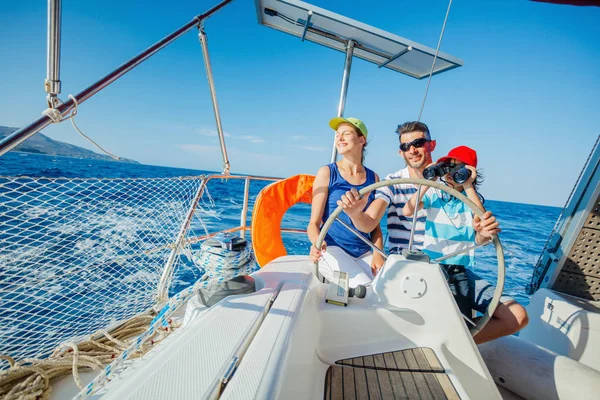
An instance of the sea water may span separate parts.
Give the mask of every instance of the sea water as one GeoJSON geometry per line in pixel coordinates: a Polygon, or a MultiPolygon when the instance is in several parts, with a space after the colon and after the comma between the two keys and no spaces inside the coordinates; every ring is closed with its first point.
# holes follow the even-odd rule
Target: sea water
{"type": "MultiPolygon", "coordinates": [[[[505,294],[512,296],[524,305],[528,305],[529,297],[525,291],[525,286],[530,280],[533,268],[560,213],[560,208],[545,206],[487,200],[485,206],[494,213],[500,222],[502,231],[499,236],[504,247],[507,271],[506,275],[505,294]]],[[[216,174],[216,172],[174,168],[136,164],[12,152],[0,157],[0,176],[13,176],[87,178],[159,178],[216,174]]],[[[211,231],[239,225],[243,185],[243,180],[231,180],[229,184],[215,185],[210,194],[219,206],[219,210],[207,210],[207,214],[218,213],[218,215],[206,215],[206,221],[210,225],[211,231]]],[[[496,256],[492,245],[476,252],[476,272],[493,283],[496,279],[496,256]]],[[[286,214],[282,226],[286,228],[305,229],[310,215],[310,205],[300,204],[295,206],[286,214]]],[[[289,254],[308,254],[310,244],[304,234],[284,234],[284,242],[289,254]]],[[[190,285],[199,276],[191,270],[182,269],[174,279],[173,292],[190,285]]],[[[251,186],[250,194],[251,202],[268,182],[251,186]]]]}

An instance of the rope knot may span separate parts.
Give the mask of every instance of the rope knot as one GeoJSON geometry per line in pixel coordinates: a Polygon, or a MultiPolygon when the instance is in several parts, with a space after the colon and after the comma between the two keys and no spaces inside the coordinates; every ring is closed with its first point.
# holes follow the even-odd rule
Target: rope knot
{"type": "Polygon", "coordinates": [[[59,109],[51,108],[46,108],[42,113],[42,115],[44,115],[48,117],[52,120],[53,123],[59,123],[63,121],[62,114],[57,110],[59,109]]]}

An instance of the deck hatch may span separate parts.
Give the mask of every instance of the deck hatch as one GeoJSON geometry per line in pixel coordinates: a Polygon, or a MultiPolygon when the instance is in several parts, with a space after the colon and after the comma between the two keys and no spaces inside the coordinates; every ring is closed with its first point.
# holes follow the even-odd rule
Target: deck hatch
{"type": "Polygon", "coordinates": [[[415,348],[400,351],[383,353],[340,360],[328,369],[325,381],[324,399],[355,399],[368,398],[391,399],[419,398],[436,399],[460,399],[453,385],[434,352],[429,348],[415,348]]]}

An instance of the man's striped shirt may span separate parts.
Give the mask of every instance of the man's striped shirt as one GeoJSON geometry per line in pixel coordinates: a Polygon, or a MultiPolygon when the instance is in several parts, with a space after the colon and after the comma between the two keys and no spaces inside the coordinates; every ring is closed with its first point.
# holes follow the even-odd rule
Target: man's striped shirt
{"type": "MultiPolygon", "coordinates": [[[[400,253],[401,249],[408,248],[408,246],[413,217],[405,217],[402,212],[403,207],[408,201],[417,191],[417,186],[410,184],[397,184],[392,186],[384,187],[377,189],[375,195],[375,199],[382,199],[388,204],[387,215],[387,221],[388,237],[386,245],[390,253],[400,253]]],[[[423,237],[425,229],[426,214],[426,210],[420,210],[417,214],[417,221],[414,234],[413,245],[413,249],[422,249],[423,243],[423,237]]],[[[388,175],[382,180],[388,180],[402,178],[410,178],[408,167],[388,175]]]]}

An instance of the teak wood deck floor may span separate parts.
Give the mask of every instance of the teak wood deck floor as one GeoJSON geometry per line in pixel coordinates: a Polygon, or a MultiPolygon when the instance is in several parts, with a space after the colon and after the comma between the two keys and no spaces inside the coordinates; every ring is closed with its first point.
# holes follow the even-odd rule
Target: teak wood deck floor
{"type": "Polygon", "coordinates": [[[328,369],[325,382],[325,399],[424,399],[440,399],[459,400],[460,398],[434,352],[428,348],[414,348],[401,351],[370,355],[337,361],[335,365],[328,369]]]}

